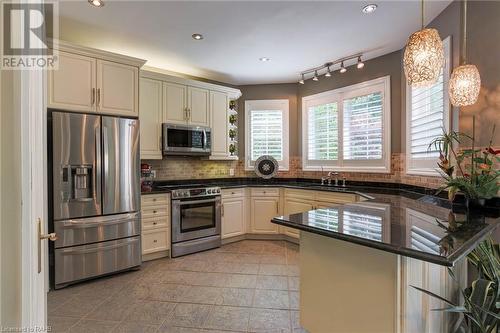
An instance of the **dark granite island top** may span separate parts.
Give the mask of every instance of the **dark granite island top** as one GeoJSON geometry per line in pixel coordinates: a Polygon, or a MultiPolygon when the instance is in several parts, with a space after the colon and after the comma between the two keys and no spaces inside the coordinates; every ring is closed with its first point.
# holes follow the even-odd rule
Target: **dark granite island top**
{"type": "Polygon", "coordinates": [[[335,205],[330,208],[312,210],[307,212],[284,216],[275,217],[272,222],[281,225],[397,254],[445,266],[451,266],[474,249],[476,245],[490,234],[497,226],[500,221],[498,214],[486,217],[478,213],[465,214],[452,211],[446,201],[433,196],[419,195],[405,191],[398,191],[394,194],[381,194],[380,191],[373,192],[368,189],[362,192],[373,198],[362,202],[335,205]]]}

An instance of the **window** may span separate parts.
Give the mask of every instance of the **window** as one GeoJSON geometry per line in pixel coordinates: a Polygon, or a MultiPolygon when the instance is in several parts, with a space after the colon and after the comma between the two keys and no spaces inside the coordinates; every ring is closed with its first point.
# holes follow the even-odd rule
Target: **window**
{"type": "Polygon", "coordinates": [[[365,172],[390,172],[390,79],[388,76],[331,91],[302,98],[303,157],[303,170],[343,170],[365,172]]]}
{"type": "Polygon", "coordinates": [[[406,172],[409,174],[428,175],[436,175],[440,174],[436,170],[436,165],[439,155],[438,151],[434,149],[429,149],[429,144],[438,136],[442,134],[443,130],[448,131],[450,120],[450,106],[447,89],[449,78],[450,69],[449,65],[450,61],[450,38],[448,37],[443,41],[445,54],[445,66],[438,80],[433,86],[417,88],[407,86],[406,127],[407,138],[406,143],[407,168],[406,172]]]}
{"type": "Polygon", "coordinates": [[[288,136],[289,132],[288,114],[289,110],[289,104],[288,100],[247,100],[245,103],[245,123],[246,133],[245,137],[246,147],[246,155],[245,170],[252,170],[255,162],[261,155],[271,155],[278,161],[280,170],[289,170],[289,154],[288,150],[289,140],[288,136]]]}

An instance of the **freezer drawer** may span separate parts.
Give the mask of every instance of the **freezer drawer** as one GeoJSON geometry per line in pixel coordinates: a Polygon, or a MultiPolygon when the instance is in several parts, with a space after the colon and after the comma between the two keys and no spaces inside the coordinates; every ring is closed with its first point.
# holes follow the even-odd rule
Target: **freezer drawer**
{"type": "Polygon", "coordinates": [[[55,248],[65,247],[105,241],[139,235],[141,228],[141,212],[104,216],[56,221],[54,223],[54,232],[59,236],[55,243],[55,248]]]}
{"type": "Polygon", "coordinates": [[[141,264],[141,243],[140,236],[80,246],[59,249],[55,249],[54,257],[55,263],[55,282],[56,288],[64,286],[69,283],[118,271],[137,266],[141,264]]]}

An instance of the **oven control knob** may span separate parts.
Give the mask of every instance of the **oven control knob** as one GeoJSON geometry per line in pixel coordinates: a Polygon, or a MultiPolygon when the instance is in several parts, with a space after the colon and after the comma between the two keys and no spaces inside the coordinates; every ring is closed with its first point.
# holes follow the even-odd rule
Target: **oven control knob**
{"type": "Polygon", "coordinates": [[[220,189],[217,189],[216,192],[219,193],[220,193],[220,189]]]}
{"type": "Polygon", "coordinates": [[[212,194],[213,193],[211,189],[208,189],[207,192],[208,194],[212,194]]]}

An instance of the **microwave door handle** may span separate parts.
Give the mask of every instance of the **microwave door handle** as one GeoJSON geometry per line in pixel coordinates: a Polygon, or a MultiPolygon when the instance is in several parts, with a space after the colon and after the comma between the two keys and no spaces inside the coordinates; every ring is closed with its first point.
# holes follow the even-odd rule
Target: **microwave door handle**
{"type": "Polygon", "coordinates": [[[203,141],[204,139],[203,145],[203,149],[207,149],[207,141],[208,143],[207,136],[207,132],[205,129],[203,132],[203,141]]]}

